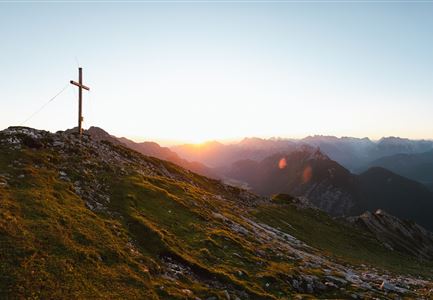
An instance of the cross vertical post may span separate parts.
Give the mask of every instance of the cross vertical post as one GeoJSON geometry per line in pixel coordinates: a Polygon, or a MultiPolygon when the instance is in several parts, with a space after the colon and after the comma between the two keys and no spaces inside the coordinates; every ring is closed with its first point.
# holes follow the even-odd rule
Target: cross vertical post
{"type": "MultiPolygon", "coordinates": [[[[79,95],[78,93],[79,100],[79,104],[78,121],[78,131],[81,136],[82,132],[82,123],[83,119],[82,114],[82,88],[80,85],[79,90],[79,95]]],[[[82,85],[82,69],[80,66],[79,71],[79,84],[82,85]]]]}
{"type": "Polygon", "coordinates": [[[81,137],[82,134],[82,124],[83,120],[82,111],[82,89],[88,90],[89,91],[91,89],[83,84],[82,72],[82,68],[80,66],[78,70],[79,71],[78,78],[78,83],[72,80],[69,82],[79,88],[78,95],[79,106],[78,113],[78,132],[81,137]]]}

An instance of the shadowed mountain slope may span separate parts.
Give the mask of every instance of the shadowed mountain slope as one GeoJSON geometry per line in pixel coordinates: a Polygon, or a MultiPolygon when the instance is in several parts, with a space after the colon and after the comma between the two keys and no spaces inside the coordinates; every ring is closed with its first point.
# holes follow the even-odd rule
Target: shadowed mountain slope
{"type": "Polygon", "coordinates": [[[402,176],[409,178],[428,185],[433,184],[433,150],[428,152],[411,154],[404,154],[406,153],[391,155],[393,156],[386,156],[369,163],[368,167],[382,167],[387,169],[402,176]]]}
{"type": "Polygon", "coordinates": [[[285,193],[294,195],[307,197],[311,203],[324,210],[335,215],[340,215],[348,213],[356,203],[354,182],[350,172],[339,165],[317,150],[305,148],[303,151],[296,151],[289,154],[276,154],[267,158],[260,162],[248,161],[240,161],[233,164],[232,169],[225,175],[236,179],[245,181],[249,184],[253,191],[263,195],[270,195],[280,193],[285,193]]]}
{"type": "Polygon", "coordinates": [[[413,220],[432,230],[433,228],[433,220],[430,215],[433,211],[433,194],[423,185],[415,181],[403,177],[383,168],[375,167],[357,176],[359,196],[362,199],[359,205],[358,211],[366,211],[364,210],[375,211],[378,209],[383,209],[398,217],[413,220]]]}
{"type": "Polygon", "coordinates": [[[280,193],[286,193],[301,197],[306,197],[314,205],[335,216],[354,215],[362,213],[366,210],[374,211],[378,209],[384,209],[399,217],[412,219],[428,228],[433,230],[433,221],[430,216],[433,209],[433,194],[424,186],[412,180],[402,177],[382,168],[373,168],[359,175],[355,175],[316,149],[304,148],[304,150],[292,152],[288,154],[276,154],[259,162],[251,161],[241,161],[234,163],[226,175],[245,182],[250,186],[252,191],[265,195],[270,195],[280,193]]]}

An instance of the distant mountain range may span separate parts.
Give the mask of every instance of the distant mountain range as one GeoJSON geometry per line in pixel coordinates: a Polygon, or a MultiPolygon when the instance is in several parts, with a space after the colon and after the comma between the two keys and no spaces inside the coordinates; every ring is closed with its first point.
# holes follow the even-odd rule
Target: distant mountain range
{"type": "Polygon", "coordinates": [[[259,162],[251,160],[243,160],[233,163],[231,168],[226,170],[225,176],[248,183],[252,191],[264,195],[270,195],[280,193],[285,193],[306,198],[317,207],[335,216],[350,215],[357,215],[367,210],[372,211],[383,209],[399,217],[415,220],[429,229],[433,229],[433,220],[430,215],[433,210],[433,194],[423,185],[417,182],[398,175],[388,170],[378,167],[371,168],[359,175],[354,174],[324,154],[319,149],[314,150],[310,147],[304,147],[304,149],[291,152],[287,154],[275,154],[259,162]]]}
{"type": "Polygon", "coordinates": [[[361,170],[365,170],[370,163],[383,157],[399,154],[416,154],[431,151],[433,151],[433,141],[425,140],[411,140],[403,138],[393,137],[387,137],[383,138],[378,141],[372,141],[367,138],[359,138],[345,137],[339,138],[331,136],[310,136],[303,139],[282,139],[274,138],[270,139],[250,138],[246,138],[237,143],[227,145],[217,142],[210,142],[200,145],[187,144],[175,146],[170,149],[189,161],[197,161],[214,168],[219,168],[231,165],[234,161],[249,159],[258,161],[279,152],[283,152],[287,153],[305,145],[320,148],[321,152],[325,154],[346,168],[354,172],[361,170]]]}
{"type": "Polygon", "coordinates": [[[433,151],[427,151],[429,152],[417,153],[413,153],[409,154],[405,153],[397,154],[380,158],[370,163],[367,167],[378,166],[388,169],[396,173],[420,182],[424,184],[432,186],[433,184],[433,151]]]}
{"type": "Polygon", "coordinates": [[[433,141],[421,140],[410,140],[405,138],[393,137],[385,137],[376,142],[366,138],[361,139],[357,138],[346,137],[338,138],[330,136],[311,136],[299,141],[320,148],[322,152],[326,154],[332,159],[338,162],[349,170],[354,171],[361,169],[373,161],[386,156],[404,153],[409,154],[420,153],[433,150],[433,141]]]}
{"type": "Polygon", "coordinates": [[[225,144],[215,141],[209,142],[202,144],[188,144],[171,147],[171,149],[184,159],[200,162],[213,168],[219,168],[231,165],[233,163],[241,159],[261,160],[275,153],[284,151],[285,152],[297,148],[297,143],[288,140],[251,138],[246,138],[235,144],[225,144]]]}

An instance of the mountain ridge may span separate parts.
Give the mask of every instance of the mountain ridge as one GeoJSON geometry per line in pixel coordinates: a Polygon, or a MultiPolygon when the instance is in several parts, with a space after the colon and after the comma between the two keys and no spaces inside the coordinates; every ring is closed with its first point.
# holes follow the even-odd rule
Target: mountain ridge
{"type": "Polygon", "coordinates": [[[425,184],[433,184],[433,151],[429,151],[420,153],[402,153],[396,154],[389,156],[382,157],[369,163],[367,167],[372,167],[376,166],[383,167],[403,176],[407,177],[425,184]]]}
{"type": "Polygon", "coordinates": [[[174,146],[170,148],[182,157],[188,160],[198,161],[214,168],[224,168],[236,161],[242,159],[246,159],[261,160],[268,156],[281,152],[287,152],[292,151],[303,145],[307,145],[320,148],[322,152],[348,169],[352,171],[356,171],[363,168],[371,162],[382,157],[402,153],[421,153],[427,151],[433,150],[433,141],[429,140],[411,140],[406,138],[392,137],[383,137],[379,140],[373,141],[366,137],[361,138],[315,135],[300,139],[276,138],[265,139],[252,137],[246,138],[236,143],[227,144],[217,143],[215,147],[211,144],[205,143],[203,146],[187,144],[174,146]]]}
{"type": "MultiPolygon", "coordinates": [[[[83,132],[88,134],[98,141],[108,141],[114,144],[118,145],[120,144],[128,147],[145,155],[154,157],[172,162],[196,173],[213,178],[219,178],[219,176],[210,168],[198,162],[191,162],[181,158],[178,154],[172,151],[167,147],[161,147],[158,143],[149,141],[141,142],[135,142],[124,137],[119,138],[110,134],[101,128],[93,126],[83,132]]],[[[65,131],[67,133],[72,133],[77,131],[76,127],[65,131]]]]}
{"type": "Polygon", "coordinates": [[[386,169],[375,167],[359,175],[353,174],[342,166],[325,155],[318,155],[320,150],[312,150],[307,147],[302,150],[294,151],[287,154],[282,153],[273,155],[259,162],[253,161],[240,161],[232,165],[232,168],[227,171],[226,175],[245,182],[250,186],[252,191],[265,195],[270,195],[278,193],[285,193],[308,198],[314,205],[335,216],[353,215],[360,214],[367,210],[374,211],[378,209],[384,209],[399,217],[413,219],[429,229],[433,228],[428,212],[433,211],[433,195],[426,187],[419,183],[393,173],[386,169]]]}
{"type": "Polygon", "coordinates": [[[398,219],[382,210],[378,210],[372,214],[369,210],[359,216],[346,218],[351,222],[364,229],[374,234],[384,245],[392,250],[397,249],[404,252],[410,253],[424,260],[429,260],[433,259],[433,233],[429,232],[421,226],[411,221],[398,219]]]}

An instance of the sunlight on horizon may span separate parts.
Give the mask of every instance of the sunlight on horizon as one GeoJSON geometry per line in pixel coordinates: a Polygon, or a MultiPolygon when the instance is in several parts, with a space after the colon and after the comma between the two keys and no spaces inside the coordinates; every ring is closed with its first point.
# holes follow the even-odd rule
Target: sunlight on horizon
{"type": "MultiPolygon", "coordinates": [[[[385,136],[398,136],[416,139],[433,139],[433,75],[433,41],[430,37],[433,24],[432,4],[418,5],[358,3],[350,5],[289,3],[259,4],[181,4],[173,5],[136,3],[101,6],[97,4],[53,4],[23,6],[10,4],[0,11],[0,30],[3,40],[0,62],[7,71],[0,74],[2,89],[0,127],[18,125],[35,111],[72,79],[76,80],[77,61],[84,69],[84,83],[91,87],[90,93],[84,93],[84,127],[97,126],[116,136],[134,137],[139,140],[155,140],[165,145],[183,143],[203,143],[210,140],[233,141],[248,137],[301,138],[312,135],[324,135],[378,138],[385,136]],[[75,9],[80,12],[80,24],[75,22],[75,9]],[[52,36],[58,37],[54,45],[51,40],[52,36]]],[[[77,98],[75,89],[69,88],[61,96],[28,122],[27,126],[54,131],[75,127],[77,118],[77,98]]]]}

